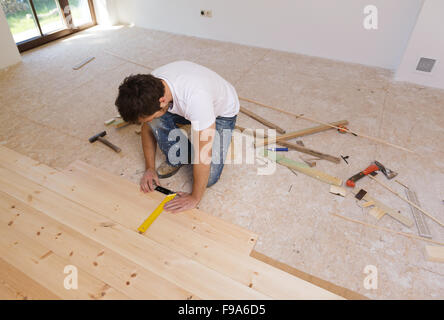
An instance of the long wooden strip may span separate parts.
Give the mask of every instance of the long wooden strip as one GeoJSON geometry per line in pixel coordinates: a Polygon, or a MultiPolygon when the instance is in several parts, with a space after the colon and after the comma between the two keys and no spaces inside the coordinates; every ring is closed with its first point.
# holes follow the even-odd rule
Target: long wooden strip
{"type": "Polygon", "coordinates": [[[405,151],[412,153],[418,154],[417,152],[395,144],[393,144],[381,139],[369,136],[347,129],[340,128],[336,126],[330,125],[329,123],[325,122],[299,114],[291,112],[272,106],[266,105],[256,101],[247,98],[239,97],[239,99],[245,101],[253,103],[266,108],[281,112],[282,113],[290,115],[316,123],[332,127],[333,128],[340,129],[353,134],[357,136],[361,137],[377,142],[405,151]]]}
{"type": "Polygon", "coordinates": [[[428,217],[437,223],[441,226],[444,227],[444,224],[439,220],[423,209],[414,203],[402,196],[398,193],[385,184],[379,180],[369,175],[370,178],[377,182],[385,188],[415,208],[419,210],[428,217]]]}
{"type": "MultiPolygon", "coordinates": [[[[180,226],[173,224],[170,219],[159,225],[156,220],[144,236],[180,252],[189,258],[197,261],[235,280],[272,297],[281,299],[298,298],[308,298],[311,293],[310,285],[291,276],[273,269],[250,258],[229,247],[222,246],[216,242],[196,234],[180,226]]],[[[128,227],[128,219],[123,215],[107,206],[107,201],[112,198],[114,191],[106,186],[111,184],[95,184],[95,189],[88,189],[88,185],[96,177],[91,175],[83,175],[84,183],[76,179],[77,190],[84,189],[85,193],[81,196],[77,193],[76,202],[87,204],[96,211],[128,227]],[[100,191],[101,197],[88,197],[89,194],[98,194],[100,191]]],[[[74,177],[70,174],[70,180],[74,177]]]]}
{"type": "Polygon", "coordinates": [[[371,228],[380,230],[395,234],[404,236],[413,239],[421,240],[427,242],[437,244],[443,246],[444,246],[444,243],[432,240],[412,234],[407,233],[403,232],[400,232],[383,227],[371,224],[340,215],[335,213],[329,213],[332,215],[337,217],[354,223],[363,225],[371,228]]]}
{"type": "MultiPolygon", "coordinates": [[[[200,210],[193,209],[176,216],[176,222],[184,225],[196,232],[207,236],[227,245],[231,245],[247,255],[249,255],[255,244],[258,238],[257,234],[208,214],[200,210]]],[[[144,205],[147,211],[145,218],[149,213],[148,209],[152,205],[157,205],[164,198],[163,194],[156,192],[145,194],[141,193],[139,186],[131,182],[111,174],[104,170],[92,167],[81,161],[77,161],[73,164],[78,169],[94,175],[103,178],[103,183],[109,183],[117,187],[116,195],[120,194],[124,197],[130,197],[144,205]]],[[[33,160],[5,147],[0,146],[0,158],[4,166],[16,172],[23,174],[28,178],[39,184],[48,186],[51,185],[51,177],[59,172],[34,160],[33,160]]],[[[139,225],[142,221],[135,221],[139,225]]],[[[73,186],[67,185],[69,189],[73,186]]]]}
{"type": "Polygon", "coordinates": [[[323,159],[337,164],[340,163],[341,159],[337,157],[327,154],[305,147],[285,141],[280,141],[279,144],[300,152],[307,154],[309,154],[315,157],[323,159]]]}
{"type": "Polygon", "coordinates": [[[342,184],[342,180],[336,177],[331,176],[326,173],[316,169],[309,167],[307,164],[295,161],[287,158],[274,152],[265,150],[263,155],[273,161],[290,168],[314,178],[318,180],[332,185],[341,186],[342,184]]]}
{"type": "MultiPolygon", "coordinates": [[[[312,155],[316,157],[330,161],[334,163],[338,163],[340,162],[340,158],[332,156],[333,155],[326,154],[301,146],[297,144],[285,141],[281,140],[283,141],[276,141],[276,144],[287,147],[294,150],[304,153],[312,155]]],[[[240,130],[241,131],[245,131],[246,129],[242,127],[236,125],[236,128],[240,130]]],[[[256,137],[256,134],[253,130],[253,136],[256,137]]],[[[264,138],[268,137],[266,136],[268,135],[264,134],[264,138]]],[[[258,144],[260,140],[261,139],[259,139],[258,144]]],[[[258,146],[256,143],[256,147],[258,146]]]]}
{"type": "Polygon", "coordinates": [[[428,261],[437,262],[444,262],[444,247],[428,246],[427,245],[425,249],[426,251],[426,256],[428,260],[428,261]]]}
{"type": "Polygon", "coordinates": [[[0,209],[2,213],[0,217],[0,224],[10,225],[11,229],[27,235],[33,240],[65,259],[71,264],[79,267],[107,283],[132,299],[175,299],[180,300],[199,299],[195,295],[182,289],[109,249],[75,231],[68,226],[60,223],[28,205],[19,201],[0,191],[0,209]]]}
{"type": "Polygon", "coordinates": [[[270,128],[275,129],[278,133],[283,134],[286,132],[286,131],[275,124],[267,120],[260,116],[249,110],[244,108],[245,107],[240,106],[240,112],[241,112],[247,115],[253,119],[261,123],[270,128]]]}
{"type": "Polygon", "coordinates": [[[68,275],[64,273],[65,267],[71,264],[67,261],[44,247],[38,244],[25,235],[18,232],[6,224],[0,224],[0,253],[2,258],[8,263],[12,265],[55,294],[63,299],[110,299],[114,300],[129,299],[127,297],[107,284],[92,276],[81,268],[77,268],[78,272],[78,289],[74,290],[69,290],[65,289],[64,284],[65,277],[68,275]]]}
{"type": "Polygon", "coordinates": [[[293,139],[299,137],[308,135],[321,132],[332,129],[332,126],[344,126],[350,123],[346,120],[340,120],[342,121],[332,122],[329,126],[325,125],[322,125],[293,132],[291,132],[275,137],[277,138],[271,139],[265,139],[262,141],[258,141],[258,143],[256,143],[256,147],[264,146],[270,144],[276,143],[282,141],[293,139]]]}
{"type": "Polygon", "coordinates": [[[73,65],[73,70],[78,70],[96,58],[94,57],[89,57],[87,58],[81,62],[74,66],[73,65]]]}
{"type": "Polygon", "coordinates": [[[23,300],[59,300],[60,298],[52,292],[10,264],[6,262],[3,258],[0,258],[0,285],[5,289],[3,292],[7,293],[8,297],[4,296],[0,299],[23,300]]]}
{"type": "Polygon", "coordinates": [[[43,212],[60,223],[66,224],[76,231],[125,257],[130,260],[192,293],[203,299],[268,299],[268,297],[180,254],[176,251],[159,244],[136,232],[120,225],[106,217],[100,215],[84,206],[71,201],[55,192],[51,191],[16,173],[0,167],[0,190],[17,199],[30,205],[36,209],[43,212]]]}

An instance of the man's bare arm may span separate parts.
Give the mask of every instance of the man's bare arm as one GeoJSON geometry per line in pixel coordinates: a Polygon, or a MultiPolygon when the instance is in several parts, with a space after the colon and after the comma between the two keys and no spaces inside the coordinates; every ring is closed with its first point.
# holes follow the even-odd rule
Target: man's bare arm
{"type": "Polygon", "coordinates": [[[147,169],[155,169],[155,163],[156,145],[156,141],[153,133],[152,132],[151,128],[145,121],[142,125],[141,131],[142,145],[145,160],[146,168],[147,169]]]}
{"type": "Polygon", "coordinates": [[[142,141],[142,145],[145,161],[145,165],[146,167],[145,172],[140,181],[140,187],[141,191],[145,192],[149,192],[153,191],[155,187],[154,182],[158,185],[160,185],[158,177],[155,168],[156,141],[153,133],[150,126],[145,122],[142,124],[141,135],[142,141]]]}
{"type": "Polygon", "coordinates": [[[204,130],[200,131],[195,131],[194,133],[199,140],[199,148],[195,147],[195,155],[199,154],[199,158],[193,166],[193,186],[192,195],[199,203],[202,198],[207,186],[210,173],[210,169],[212,157],[212,148],[214,136],[215,128],[215,123],[208,128],[204,130]]]}
{"type": "Polygon", "coordinates": [[[165,205],[164,209],[172,213],[176,213],[195,208],[202,198],[207,186],[210,173],[212,154],[212,148],[215,132],[215,124],[206,129],[198,132],[194,131],[193,147],[194,147],[196,157],[195,162],[193,165],[193,189],[191,194],[182,193],[178,193],[179,197],[177,197],[165,205]],[[199,142],[195,141],[198,139],[199,142]]]}

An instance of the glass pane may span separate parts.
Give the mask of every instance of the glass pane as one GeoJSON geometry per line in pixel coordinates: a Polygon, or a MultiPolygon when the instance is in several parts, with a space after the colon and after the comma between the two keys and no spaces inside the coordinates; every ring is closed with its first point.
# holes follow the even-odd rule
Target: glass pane
{"type": "Polygon", "coordinates": [[[68,0],[69,4],[72,15],[72,20],[75,27],[87,24],[92,23],[92,20],[88,0],[68,0]]]}
{"type": "Polygon", "coordinates": [[[30,39],[35,37],[40,36],[39,30],[34,18],[32,10],[28,0],[0,0],[1,6],[6,16],[8,24],[13,35],[13,37],[16,43],[30,39]]]}
{"type": "Polygon", "coordinates": [[[59,8],[58,1],[56,0],[33,0],[33,2],[42,31],[43,34],[46,34],[63,29],[65,29],[65,24],[59,8]]]}

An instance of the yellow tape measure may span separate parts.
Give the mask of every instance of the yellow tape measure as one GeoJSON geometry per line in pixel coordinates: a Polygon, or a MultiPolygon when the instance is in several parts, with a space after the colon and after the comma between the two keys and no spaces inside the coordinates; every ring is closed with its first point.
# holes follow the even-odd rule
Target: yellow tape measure
{"type": "Polygon", "coordinates": [[[173,199],[177,195],[174,193],[166,196],[162,202],[159,205],[150,215],[139,227],[138,229],[139,233],[143,234],[150,226],[153,223],[163,210],[165,204],[173,199]]]}

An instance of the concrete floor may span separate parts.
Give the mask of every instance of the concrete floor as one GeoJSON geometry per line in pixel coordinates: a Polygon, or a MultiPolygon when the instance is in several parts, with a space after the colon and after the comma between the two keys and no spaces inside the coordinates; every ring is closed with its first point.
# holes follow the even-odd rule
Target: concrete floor
{"type": "MultiPolygon", "coordinates": [[[[235,86],[239,95],[325,121],[349,120],[351,129],[412,149],[419,154],[411,154],[388,146],[350,135],[341,135],[333,130],[301,138],[307,147],[335,155],[349,155],[349,165],[318,161],[317,168],[346,180],[376,159],[399,173],[398,179],[415,191],[422,206],[440,220],[444,221],[444,91],[408,84],[392,82],[393,75],[391,71],[295,54],[177,35],[132,27],[118,27],[107,29],[96,27],[23,54],[23,63],[0,72],[0,143],[55,168],[63,168],[77,159],[121,175],[135,182],[139,182],[144,165],[139,136],[134,133],[136,125],[118,129],[103,126],[104,121],[116,115],[114,103],[118,86],[125,76],[138,73],[149,73],[152,68],[180,59],[190,60],[215,70],[235,86]],[[90,144],[87,139],[105,128],[111,141],[123,149],[122,154],[116,154],[102,144],[90,144]],[[91,55],[96,59],[78,71],[72,70],[72,66],[91,55]],[[139,63],[134,64],[115,57],[110,52],[139,63]]],[[[358,206],[352,195],[340,198],[329,193],[329,186],[302,174],[295,175],[281,165],[273,175],[257,175],[257,165],[226,165],[220,181],[207,191],[199,207],[209,213],[249,229],[259,234],[256,250],[296,268],[375,299],[444,299],[444,270],[442,264],[425,261],[424,250],[426,243],[371,229],[334,217],[329,213],[336,213],[403,232],[417,233],[415,226],[409,229],[387,216],[378,221],[358,206]],[[364,289],[364,269],[368,264],[378,267],[378,290],[364,289]]],[[[357,183],[377,198],[411,218],[411,213],[408,205],[368,178],[357,183]]],[[[315,124],[242,102],[247,107],[290,131],[311,127],[315,124]]],[[[191,167],[183,167],[175,177],[164,180],[163,184],[171,189],[187,191],[191,189],[191,167]]],[[[435,241],[444,242],[444,230],[431,220],[426,219],[435,241]]],[[[253,120],[240,113],[237,124],[245,127],[265,128],[253,120]]],[[[404,192],[400,184],[380,178],[400,193],[404,192]]],[[[299,160],[298,152],[289,152],[288,157],[299,160]]]]}

